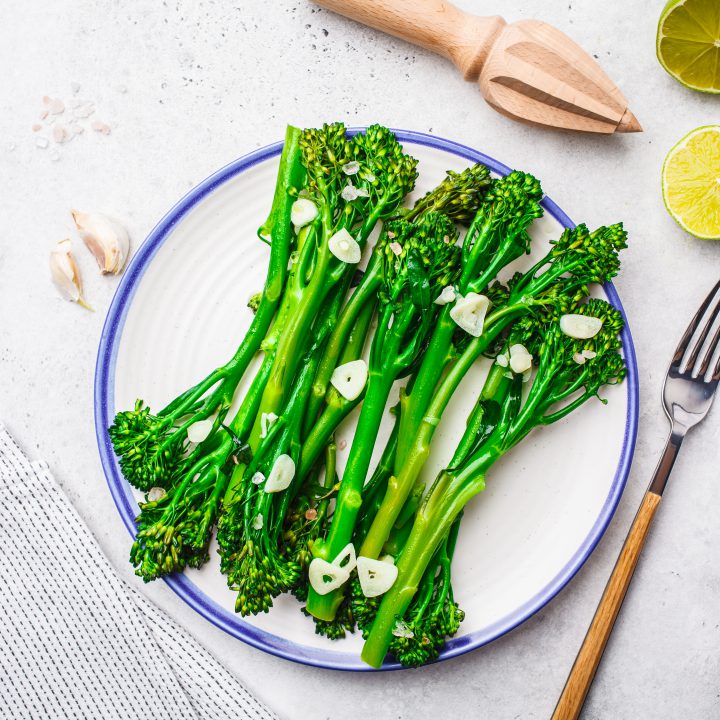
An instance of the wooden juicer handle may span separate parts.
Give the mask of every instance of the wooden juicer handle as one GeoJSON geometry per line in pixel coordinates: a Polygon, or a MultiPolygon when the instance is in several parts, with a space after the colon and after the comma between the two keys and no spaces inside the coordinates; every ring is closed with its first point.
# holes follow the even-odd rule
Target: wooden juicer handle
{"type": "Polygon", "coordinates": [[[616,132],[635,132],[643,130],[634,115],[628,110],[626,99],[594,60],[562,32],[543,22],[531,20],[507,24],[500,16],[480,17],[466,13],[445,0],[316,0],[320,5],[367,25],[428,49],[451,60],[468,81],[478,81],[483,95],[490,105],[506,116],[535,126],[609,134],[616,132]]]}

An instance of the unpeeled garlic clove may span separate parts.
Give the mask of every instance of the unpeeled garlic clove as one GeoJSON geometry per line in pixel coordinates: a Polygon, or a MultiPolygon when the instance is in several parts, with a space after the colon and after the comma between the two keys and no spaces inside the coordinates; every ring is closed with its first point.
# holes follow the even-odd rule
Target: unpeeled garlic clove
{"type": "Polygon", "coordinates": [[[71,242],[68,238],[58,242],[56,248],[51,251],[49,261],[50,270],[53,282],[64,299],[77,303],[88,310],[93,310],[85,301],[82,292],[82,285],[79,271],[71,251],[71,242]]]}
{"type": "Polygon", "coordinates": [[[71,213],[78,231],[85,244],[94,256],[102,273],[107,274],[119,274],[125,265],[129,252],[129,239],[127,231],[116,221],[101,213],[84,213],[73,209],[71,213]]]}

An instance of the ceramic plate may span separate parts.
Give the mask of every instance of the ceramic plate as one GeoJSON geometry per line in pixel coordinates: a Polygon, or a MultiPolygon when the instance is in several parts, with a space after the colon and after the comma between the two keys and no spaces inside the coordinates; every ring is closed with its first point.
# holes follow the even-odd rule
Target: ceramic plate
{"type": "MultiPolygon", "coordinates": [[[[269,249],[256,238],[256,229],[265,217],[271,200],[281,147],[279,142],[236,160],[193,189],[160,222],[136,252],[121,281],[109,311],[101,339],[96,372],[96,424],[99,449],[112,496],[131,535],[140,497],[122,478],[106,432],[117,409],[130,409],[139,396],[157,410],[231,356],[251,319],[246,300],[262,287],[269,249]]],[[[637,371],[630,332],[626,329],[622,338],[629,372],[626,383],[603,391],[609,403],[589,402],[565,421],[534,433],[491,471],[487,489],[467,507],[453,567],[455,596],[467,615],[457,636],[448,642],[440,659],[451,658],[490,642],[520,624],[553,598],[579,569],[599,541],[619,501],[630,467],[637,427],[637,371]]],[[[369,670],[359,659],[361,640],[357,635],[336,643],[315,635],[312,621],[300,614],[300,606],[291,596],[279,597],[270,613],[246,620],[233,613],[234,595],[226,586],[213,547],[208,565],[165,580],[177,594],[207,619],[244,642],[287,659],[328,668],[369,670]]],[[[473,149],[429,135],[398,130],[398,137],[419,163],[418,196],[439,182],[447,169],[460,170],[475,161],[483,162],[500,175],[510,169],[473,149]]],[[[432,478],[451,453],[464,428],[464,421],[487,367],[480,363],[457,393],[436,433],[433,456],[424,473],[432,478]]],[[[545,216],[532,227],[537,254],[572,221],[547,196],[544,200],[545,216]]],[[[619,298],[611,284],[597,291],[621,309],[619,298]]],[[[350,439],[354,420],[352,416],[337,435],[350,439]]],[[[384,669],[399,667],[388,661],[384,669]]],[[[347,448],[339,459],[341,468],[347,448]]]]}

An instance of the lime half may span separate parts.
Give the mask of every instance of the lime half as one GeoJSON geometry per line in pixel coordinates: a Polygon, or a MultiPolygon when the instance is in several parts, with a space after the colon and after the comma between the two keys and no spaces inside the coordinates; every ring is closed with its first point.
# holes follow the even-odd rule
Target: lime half
{"type": "Polygon", "coordinates": [[[700,127],[692,131],[671,149],[664,162],[662,173],[662,185],[663,197],[667,210],[672,216],[687,232],[701,239],[720,239],[720,125],[700,127]]]}
{"type": "Polygon", "coordinates": [[[656,43],[657,57],[666,71],[687,87],[707,93],[720,93],[720,0],[670,0],[665,7],[659,20],[656,43]]]}

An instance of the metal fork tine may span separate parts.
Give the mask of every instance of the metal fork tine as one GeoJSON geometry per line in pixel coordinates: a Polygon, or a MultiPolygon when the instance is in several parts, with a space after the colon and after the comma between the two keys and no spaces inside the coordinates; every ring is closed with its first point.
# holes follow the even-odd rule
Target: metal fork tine
{"type": "MultiPolygon", "coordinates": [[[[720,313],[720,301],[715,306],[710,316],[702,329],[701,333],[688,359],[687,366],[687,370],[692,372],[702,348],[712,327],[720,313]]],[[[699,370],[700,375],[707,371],[707,365],[705,371],[699,370]]],[[[707,357],[707,364],[709,365],[710,359],[707,357]]],[[[717,336],[712,339],[715,341],[717,336]]]]}
{"type": "Polygon", "coordinates": [[[720,380],[720,357],[719,357],[712,374],[711,379],[711,380],[716,382],[720,380]]]}
{"type": "Polygon", "coordinates": [[[674,355],[671,361],[671,367],[678,369],[691,339],[712,301],[720,288],[720,280],[718,282],[706,298],[691,321],[680,341],[677,347],[674,355]]]}
{"type": "MultiPolygon", "coordinates": [[[[698,372],[698,378],[704,379],[710,365],[711,360],[720,340],[720,327],[719,325],[713,336],[698,372]]],[[[720,358],[718,361],[720,365],[720,358]]]]}

